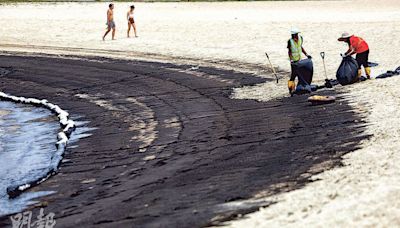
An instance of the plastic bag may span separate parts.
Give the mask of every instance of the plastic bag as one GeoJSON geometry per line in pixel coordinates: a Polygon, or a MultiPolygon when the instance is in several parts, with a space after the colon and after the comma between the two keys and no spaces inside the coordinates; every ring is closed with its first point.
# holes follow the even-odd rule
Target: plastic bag
{"type": "Polygon", "coordinates": [[[348,57],[344,57],[337,71],[336,76],[337,79],[341,85],[346,85],[354,83],[358,81],[358,64],[356,60],[352,57],[350,56],[346,56],[348,57]]]}
{"type": "Polygon", "coordinates": [[[375,78],[379,79],[386,78],[394,76],[400,75],[400,67],[399,67],[393,71],[387,71],[387,72],[380,75],[375,78]]]}
{"type": "Polygon", "coordinates": [[[313,64],[312,59],[304,59],[294,63],[294,65],[296,74],[298,78],[298,85],[306,86],[311,84],[312,83],[313,75],[313,64]]]}
{"type": "Polygon", "coordinates": [[[317,86],[315,85],[303,85],[299,84],[296,86],[296,90],[292,93],[295,94],[300,95],[310,93],[317,90],[317,86]]]}

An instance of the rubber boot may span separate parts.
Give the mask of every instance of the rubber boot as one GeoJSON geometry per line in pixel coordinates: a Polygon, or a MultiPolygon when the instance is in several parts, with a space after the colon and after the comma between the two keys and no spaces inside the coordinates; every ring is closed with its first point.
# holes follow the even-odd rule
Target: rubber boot
{"type": "Polygon", "coordinates": [[[368,79],[370,79],[371,69],[370,67],[366,67],[365,70],[367,78],[368,79]]]}
{"type": "Polygon", "coordinates": [[[362,70],[360,69],[358,69],[358,80],[361,80],[362,72],[362,70]]]}
{"type": "Polygon", "coordinates": [[[295,90],[296,89],[295,86],[295,82],[290,80],[288,82],[288,86],[289,92],[292,96],[292,94],[295,90]]]}

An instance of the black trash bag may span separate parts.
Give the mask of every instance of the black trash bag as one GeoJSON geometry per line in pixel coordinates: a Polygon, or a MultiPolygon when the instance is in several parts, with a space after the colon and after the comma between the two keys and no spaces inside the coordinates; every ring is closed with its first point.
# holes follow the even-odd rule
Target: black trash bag
{"type": "Polygon", "coordinates": [[[336,76],[337,79],[341,85],[346,85],[354,83],[358,81],[358,64],[356,60],[352,57],[350,56],[346,56],[348,57],[344,57],[337,71],[336,76]]]}
{"type": "Polygon", "coordinates": [[[387,72],[380,75],[375,78],[380,79],[381,79],[390,77],[400,75],[400,67],[399,67],[393,71],[387,71],[387,72]]]}
{"type": "Polygon", "coordinates": [[[310,93],[312,92],[311,86],[310,85],[306,85],[298,84],[296,87],[295,91],[293,93],[298,95],[310,93]]]}
{"type": "Polygon", "coordinates": [[[368,62],[368,66],[371,67],[375,67],[379,66],[379,64],[374,62],[368,62]]]}
{"type": "Polygon", "coordinates": [[[317,85],[303,85],[299,84],[296,86],[296,90],[292,93],[298,95],[307,94],[315,91],[319,88],[318,87],[317,85]]]}
{"type": "Polygon", "coordinates": [[[327,88],[332,88],[337,85],[339,84],[338,80],[334,79],[325,79],[325,84],[323,85],[327,88]]]}
{"type": "Polygon", "coordinates": [[[394,72],[395,71],[388,71],[385,73],[381,74],[376,77],[376,79],[381,79],[391,77],[397,75],[399,75],[394,72]]]}
{"type": "Polygon", "coordinates": [[[298,85],[306,86],[311,84],[312,83],[313,75],[313,64],[312,59],[304,59],[294,63],[294,67],[296,74],[298,77],[298,85]]]}
{"type": "Polygon", "coordinates": [[[313,76],[313,64],[311,59],[303,59],[293,64],[293,69],[295,73],[298,78],[298,82],[295,91],[291,95],[296,94],[298,95],[310,93],[316,90],[316,86],[311,84],[313,76]]]}

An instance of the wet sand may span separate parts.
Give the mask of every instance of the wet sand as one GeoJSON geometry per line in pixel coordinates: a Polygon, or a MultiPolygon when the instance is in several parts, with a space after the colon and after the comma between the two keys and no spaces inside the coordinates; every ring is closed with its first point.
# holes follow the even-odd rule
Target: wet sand
{"type": "MultiPolygon", "coordinates": [[[[33,207],[34,213],[42,206],[47,205],[46,211],[56,213],[57,227],[70,227],[76,225],[87,227],[121,227],[131,225],[142,227],[196,227],[214,224],[274,203],[263,200],[240,204],[235,201],[276,194],[300,188],[310,182],[310,176],[341,165],[341,156],[357,149],[361,140],[368,138],[362,113],[355,113],[347,101],[339,93],[337,103],[321,106],[309,106],[304,95],[264,102],[229,99],[233,88],[265,82],[269,80],[249,74],[208,67],[194,68],[190,65],[176,65],[163,63],[75,57],[67,58],[17,56],[0,56],[1,66],[13,68],[13,72],[2,78],[1,91],[16,95],[30,97],[44,97],[76,115],[83,115],[95,129],[91,137],[79,140],[78,147],[68,149],[58,174],[29,191],[57,191],[54,195],[44,197],[39,204],[33,207]]],[[[8,218],[3,217],[0,225],[9,224],[8,218]]],[[[336,93],[331,90],[321,93],[332,95],[336,93]]]]}

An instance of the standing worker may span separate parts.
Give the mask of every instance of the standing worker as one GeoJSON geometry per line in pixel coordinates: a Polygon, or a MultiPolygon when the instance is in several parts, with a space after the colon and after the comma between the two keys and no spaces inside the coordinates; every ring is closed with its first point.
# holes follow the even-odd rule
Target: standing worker
{"type": "Polygon", "coordinates": [[[294,81],[297,75],[295,63],[296,63],[302,59],[301,56],[302,52],[307,58],[311,58],[311,56],[307,54],[305,50],[302,45],[303,43],[303,37],[299,35],[300,31],[296,28],[292,28],[291,33],[291,39],[288,40],[288,46],[287,44],[289,59],[290,59],[291,67],[291,76],[289,81],[288,82],[288,88],[290,93],[294,92],[296,89],[295,83],[294,81]]]}
{"type": "Polygon", "coordinates": [[[369,65],[368,66],[369,47],[366,41],[363,39],[359,37],[350,34],[346,32],[342,34],[342,36],[337,40],[340,41],[345,42],[349,45],[349,49],[344,53],[346,54],[341,54],[342,57],[350,56],[354,54],[356,54],[356,60],[358,64],[358,78],[360,79],[362,73],[361,68],[361,66],[363,66],[368,80],[369,78],[370,80],[370,75],[371,71],[369,65]]]}

